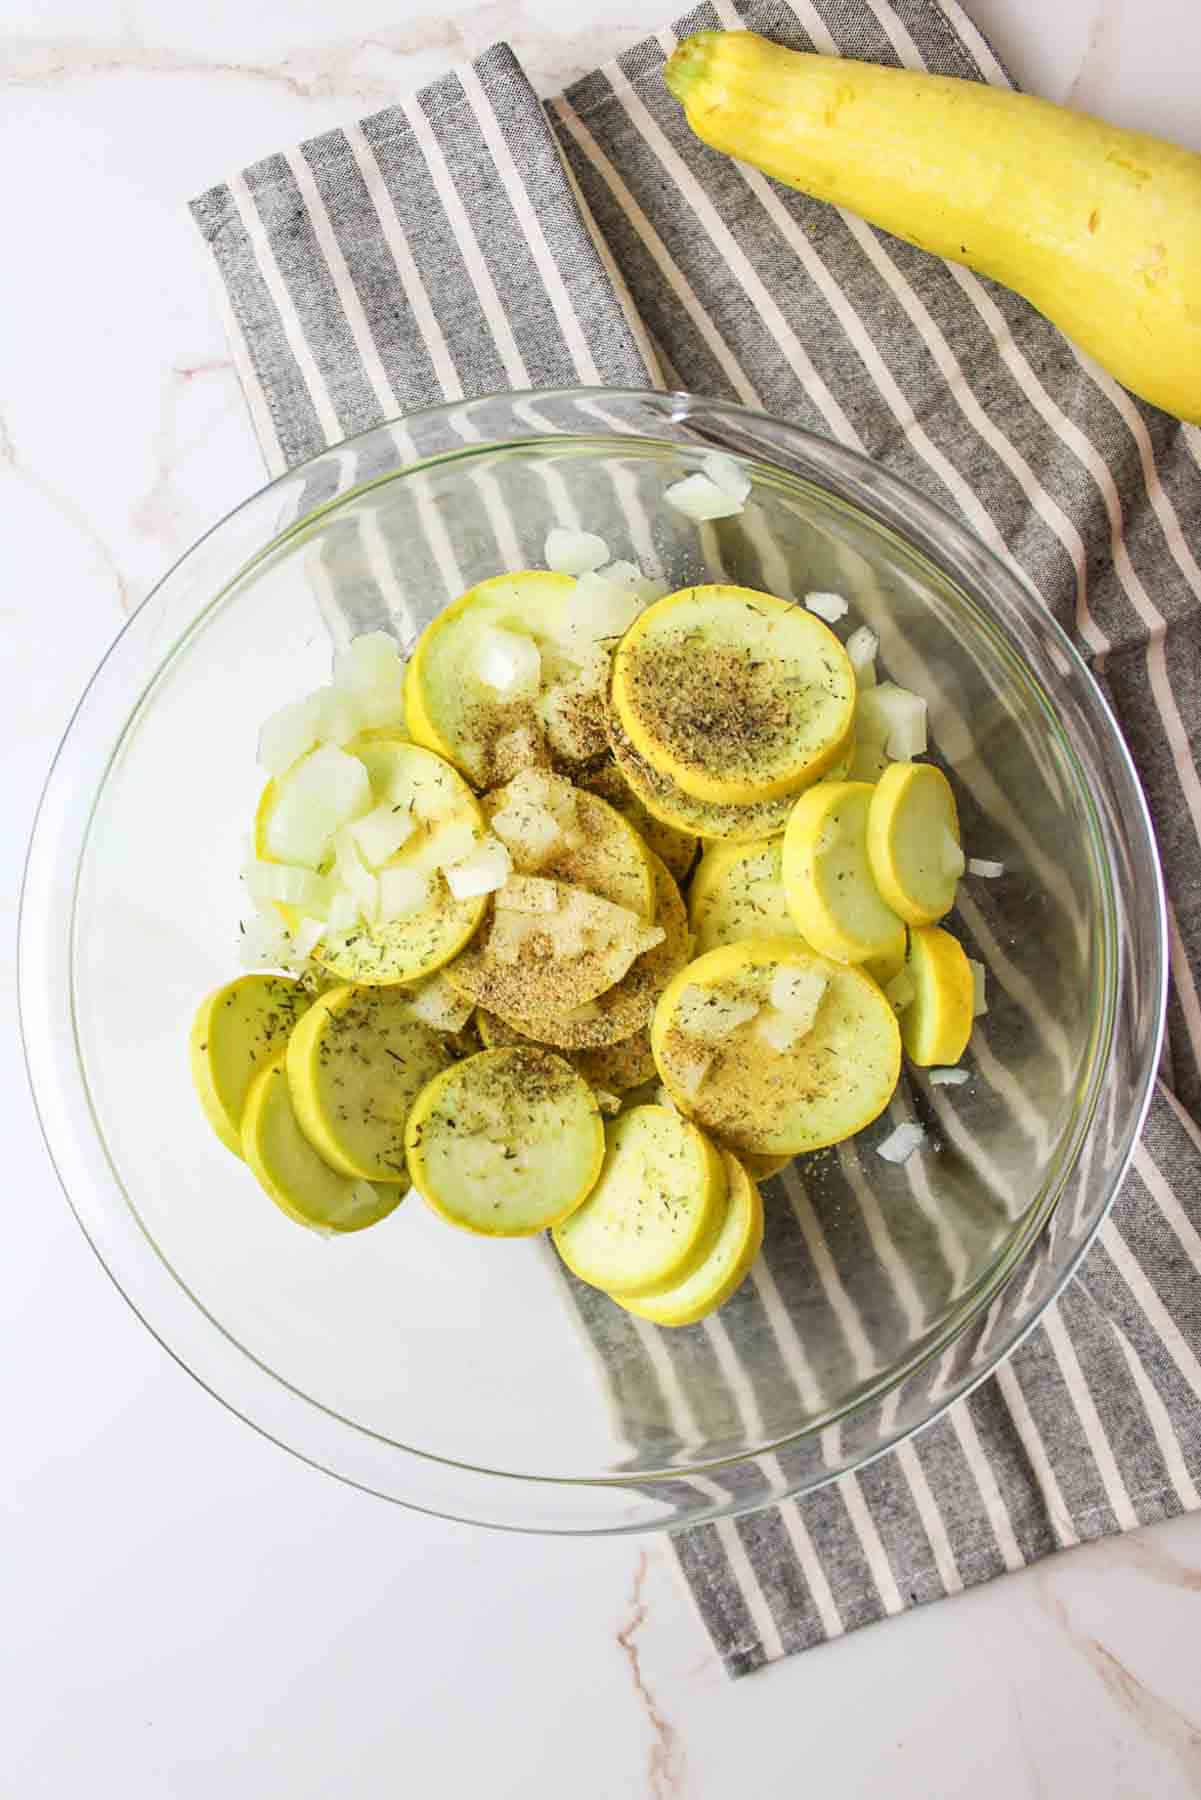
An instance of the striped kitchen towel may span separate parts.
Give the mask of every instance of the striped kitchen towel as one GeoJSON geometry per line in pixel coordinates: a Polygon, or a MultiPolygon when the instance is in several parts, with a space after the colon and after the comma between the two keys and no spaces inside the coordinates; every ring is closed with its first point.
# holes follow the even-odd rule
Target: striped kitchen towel
{"type": "MultiPolygon", "coordinates": [[[[195,201],[192,212],[214,260],[234,352],[269,467],[277,472],[366,427],[427,403],[512,387],[679,385],[763,408],[859,449],[949,506],[1026,577],[1104,677],[1138,763],[1159,830],[1171,904],[1172,984],[1165,1074],[1121,1198],[1074,1281],[1006,1365],[922,1434],[876,1462],[784,1504],[696,1525],[671,1540],[700,1612],[732,1674],[1028,1563],[1051,1550],[1197,1508],[1201,1466],[1201,966],[1201,567],[1201,435],[1128,396],[1016,296],[712,154],[694,139],[660,78],[677,36],[701,28],[748,26],[787,44],[1005,83],[1005,72],[953,0],[711,0],[542,106],[503,45],[385,112],[264,160],[195,201]]],[[[890,1308],[913,1303],[912,1244],[881,1207],[850,1146],[824,1172],[838,1203],[817,1205],[795,1171],[775,1186],[766,1254],[738,1297],[739,1331],[759,1331],[804,1403],[818,1383],[806,1360],[807,1327],[870,1369],[879,1308],[841,1270],[877,1261],[890,1308]]],[[[579,1291],[583,1319],[604,1350],[616,1408],[654,1408],[682,1444],[701,1404],[727,1406],[733,1435],[755,1437],[764,1398],[736,1357],[726,1315],[676,1335],[626,1322],[620,1344],[579,1291]]],[[[799,1488],[855,1450],[833,1427],[779,1459],[778,1479],[799,1488]]],[[[951,1391],[1004,1322],[991,1315],[933,1371],[931,1391],[951,1391]]],[[[336,632],[388,611],[393,577],[366,551],[357,615],[330,619],[336,632]]],[[[918,1173],[910,1173],[912,1215],[950,1269],[961,1249],[925,1202],[918,1173]]],[[[714,1510],[758,1498],[734,1473],[710,1482],[714,1510]]],[[[1068,1195],[1052,1227],[1070,1236],[1083,1215],[1068,1195]]],[[[1056,1023],[1029,993],[1019,997],[1049,1041],[1056,1023]]],[[[983,943],[990,925],[983,906],[965,927],[983,943]]]]}

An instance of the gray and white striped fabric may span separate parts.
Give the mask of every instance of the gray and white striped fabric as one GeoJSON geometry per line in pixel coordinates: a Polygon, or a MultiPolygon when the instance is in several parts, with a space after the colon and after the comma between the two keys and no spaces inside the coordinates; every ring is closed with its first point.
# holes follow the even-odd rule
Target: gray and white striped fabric
{"type": "MultiPolygon", "coordinates": [[[[866,453],[951,507],[1026,577],[1102,674],[1133,748],[1159,829],[1171,904],[1172,972],[1167,1070],[1123,1194],[1077,1278],[1004,1368],[914,1441],[798,1501],[688,1529],[672,1541],[701,1615],[732,1675],[1024,1564],[1052,1550],[1198,1507],[1201,1478],[1201,819],[1201,434],[1132,399],[1014,295],[713,155],[694,140],[659,73],[678,36],[702,27],[750,27],[788,44],[1003,83],[1005,72],[953,0],[711,0],[542,107],[504,45],[377,116],[269,158],[204,194],[191,209],[214,261],[234,352],[269,467],[276,473],[363,428],[427,403],[515,387],[680,385],[772,411],[866,453]]],[[[851,1355],[871,1332],[798,1178],[781,1182],[764,1261],[737,1304],[761,1308],[802,1393],[807,1371],[789,1312],[790,1259],[802,1252],[851,1355]]],[[[725,1386],[733,1412],[753,1435],[756,1402],[719,1317],[696,1338],[692,1368],[650,1327],[624,1345],[621,1380],[640,1380],[678,1421],[694,1380],[725,1386]]],[[[904,1287],[904,1254],[883,1230],[851,1157],[843,1160],[842,1230],[864,1230],[904,1287]]],[[[389,615],[388,546],[364,545],[362,619],[389,615]]],[[[802,1457],[840,1457],[825,1440],[802,1457]]]]}

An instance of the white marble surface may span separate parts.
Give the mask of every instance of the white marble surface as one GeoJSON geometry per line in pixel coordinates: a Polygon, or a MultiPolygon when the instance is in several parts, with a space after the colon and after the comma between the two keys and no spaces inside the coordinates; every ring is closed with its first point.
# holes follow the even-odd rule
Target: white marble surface
{"type": "MultiPolygon", "coordinates": [[[[216,1405],[154,1344],[101,1272],[57,1190],[28,1105],[15,1035],[11,956],[0,973],[0,1088],[6,1100],[5,1254],[0,1260],[5,1522],[0,1537],[5,1659],[0,1792],[20,1800],[120,1791],[125,1800],[271,1800],[465,1794],[766,1800],[814,1787],[840,1797],[1184,1796],[1201,1792],[1201,1711],[1191,1645],[1201,1611],[1201,1519],[1092,1548],[730,1685],[720,1671],[657,1542],[562,1542],[501,1537],[406,1514],[319,1476],[259,1438],[216,1405]]],[[[182,202],[229,168],[368,109],[504,35],[545,92],[638,36],[659,14],[629,0],[517,0],[419,13],[423,0],[274,0],[157,8],[138,0],[12,0],[0,20],[0,166],[4,167],[6,270],[0,293],[0,658],[3,673],[0,904],[14,921],[19,861],[43,771],[78,690],[128,610],[198,533],[261,481],[260,464],[182,202]]],[[[1200,145],[1201,7],[1184,0],[974,0],[975,15],[1027,86],[1200,145]]]]}

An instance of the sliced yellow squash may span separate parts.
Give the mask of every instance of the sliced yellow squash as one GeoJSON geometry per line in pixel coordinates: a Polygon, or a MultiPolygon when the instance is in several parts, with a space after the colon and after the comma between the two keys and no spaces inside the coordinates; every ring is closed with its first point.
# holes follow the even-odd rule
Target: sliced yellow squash
{"type": "Polygon", "coordinates": [[[644,610],[621,640],[613,660],[612,705],[634,747],[687,793],[720,804],[753,804],[795,792],[819,778],[843,752],[851,731],[856,692],[854,673],[842,645],[826,624],[802,607],[747,588],[705,584],[671,594],[644,610]]]}
{"type": "Polygon", "coordinates": [[[612,760],[607,758],[604,762],[581,777],[581,785],[599,794],[618,810],[638,831],[651,851],[661,859],[677,882],[683,882],[692,868],[698,847],[698,836],[691,831],[680,828],[656,816],[635,793],[612,760]]]}
{"type": "Polygon", "coordinates": [[[478,1007],[496,1013],[540,1039],[539,1025],[544,1017],[557,1018],[588,1006],[622,978],[642,953],[663,940],[661,927],[646,924],[637,914],[577,888],[543,877],[513,876],[495,896],[492,915],[474,942],[447,967],[447,980],[478,1007]]]}
{"type": "Polygon", "coordinates": [[[728,1152],[721,1152],[727,1180],[727,1204],[720,1232],[706,1259],[678,1285],[659,1294],[638,1299],[626,1298],[618,1302],[628,1311],[664,1327],[679,1327],[696,1323],[722,1306],[740,1288],[761,1248],[764,1230],[763,1202],[758,1187],[742,1163],[728,1152]]]}
{"type": "Polygon", "coordinates": [[[205,1115],[222,1144],[241,1157],[241,1124],[247,1096],[253,1079],[285,1046],[295,1024],[311,1003],[311,997],[297,981],[278,975],[249,973],[218,988],[205,999],[195,1016],[189,1037],[192,1077],[205,1115]]]}
{"type": "Polygon", "coordinates": [[[909,925],[931,925],[950,911],[954,903],[957,883],[965,868],[954,794],[944,774],[931,764],[899,762],[889,765],[877,783],[870,799],[866,842],[871,869],[882,898],[909,925]]]}
{"type": "MultiPolygon", "coordinates": [[[[367,770],[373,800],[411,810],[416,828],[381,871],[408,870],[423,884],[427,894],[420,907],[383,925],[361,921],[349,930],[327,934],[312,951],[313,958],[343,981],[364,985],[384,985],[418,980],[432,973],[456,954],[477,928],[487,906],[484,896],[455,901],[440,870],[444,859],[460,857],[485,835],[479,804],[459,773],[438,755],[383,730],[364,733],[345,747],[367,770]]],[[[255,833],[258,856],[271,861],[268,841],[277,788],[273,781],[265,787],[257,812],[255,833]]],[[[320,872],[328,875],[335,870],[335,857],[327,855],[320,872]]],[[[291,929],[297,922],[290,908],[278,908],[291,929]]],[[[339,854],[355,860],[354,846],[345,844],[339,854]]],[[[363,862],[361,874],[374,881],[374,875],[363,862]]]]}
{"type": "Polygon", "coordinates": [[[633,1035],[612,1045],[571,1052],[574,1064],[594,1088],[623,1094],[657,1079],[657,1072],[650,1045],[649,1030],[645,1027],[633,1035]]]}
{"type": "Polygon", "coordinates": [[[863,782],[823,783],[800,796],[794,806],[783,839],[782,876],[790,910],[801,935],[820,953],[843,963],[904,954],[904,924],[878,891],[868,858],[866,839],[872,788],[863,782]]]}
{"type": "Polygon", "coordinates": [[[656,1003],[674,973],[688,961],[692,948],[686,912],[676,884],[659,859],[653,858],[657,901],[656,928],[663,933],[661,940],[638,956],[616,984],[597,994],[589,1003],[572,1009],[546,1004],[505,1012],[504,1017],[534,1038],[566,1050],[579,1051],[604,1048],[625,1041],[648,1025],[656,1003]]]}
{"type": "Polygon", "coordinates": [[[717,946],[749,937],[800,935],[788,906],[781,877],[782,840],[776,839],[760,844],[723,844],[711,846],[702,857],[693,878],[688,900],[689,920],[694,937],[694,948],[697,955],[717,946]]]}
{"type": "Polygon", "coordinates": [[[789,1166],[795,1158],[790,1154],[761,1155],[750,1152],[744,1152],[739,1159],[754,1182],[759,1183],[768,1180],[789,1166]]]}
{"type": "Polygon", "coordinates": [[[648,921],[654,916],[654,880],[649,850],[636,828],[600,795],[578,788],[562,776],[542,771],[528,771],[484,797],[483,811],[494,832],[509,849],[515,870],[556,879],[626,907],[648,921]]]}
{"type": "Polygon", "coordinates": [[[975,988],[971,964],[958,940],[940,926],[928,926],[911,930],[906,967],[914,989],[913,999],[900,1011],[900,1030],[906,1054],[918,1066],[949,1066],[958,1062],[966,1050],[973,1024],[975,988]]]}
{"type": "Polygon", "coordinates": [[[403,1127],[412,1103],[422,1088],[452,1060],[439,1034],[414,1016],[409,996],[403,990],[345,985],[320,996],[293,1032],[286,1051],[286,1068],[297,1120],[308,1139],[330,1167],[351,1178],[408,1186],[403,1127]]]}
{"type": "Polygon", "coordinates": [[[575,585],[573,578],[542,569],[497,576],[477,584],[439,613],[423,631],[408,662],[405,680],[405,704],[408,729],[414,740],[453,763],[478,787],[490,787],[509,778],[530,761],[528,745],[543,739],[536,705],[537,691],[513,693],[495,689],[484,678],[489,633],[500,631],[531,640],[538,649],[544,676],[551,674],[558,655],[564,604],[575,585]]]}
{"type": "Polygon", "coordinates": [[[406,1129],[408,1164],[413,1183],[434,1211],[462,1229],[489,1236],[526,1236],[561,1222],[585,1201],[598,1176],[604,1153],[604,1131],[597,1104],[586,1082],[558,1055],[530,1045],[482,1051],[448,1068],[424,1088],[410,1112],[406,1129]]]}
{"type": "Polygon", "coordinates": [[[255,1077],[248,1096],[242,1122],[242,1153],[264,1190],[283,1212],[301,1224],[341,1233],[360,1230],[383,1220],[401,1201],[405,1188],[394,1184],[384,1187],[341,1174],[328,1166],[301,1130],[292,1103],[283,1053],[255,1077]]]}
{"type": "Polygon", "coordinates": [[[652,1047],[661,1078],[676,1104],[737,1155],[792,1156],[843,1140],[870,1123],[889,1102],[900,1071],[900,1037],[895,1014],[877,984],[856,967],[829,962],[796,939],[750,939],[710,951],[680,971],[660,999],[651,1028],[652,1047]],[[780,1032],[779,1001],[791,1005],[791,992],[812,985],[818,994],[807,1028],[780,1032]]]}
{"type": "Polygon", "coordinates": [[[553,1232],[555,1244],[566,1265],[582,1280],[622,1298],[648,1295],[675,1286],[706,1258],[721,1228],[726,1200],[726,1177],[720,1154],[699,1129],[668,1107],[642,1106],[626,1111],[606,1126],[604,1159],[599,1178],[585,1203],[553,1232]]]}
{"type": "Polygon", "coordinates": [[[751,805],[723,805],[688,794],[668,776],[655,769],[633,746],[611,708],[607,718],[610,746],[616,764],[627,784],[648,812],[668,826],[703,839],[753,842],[779,835],[785,828],[793,800],[789,795],[751,805]]]}

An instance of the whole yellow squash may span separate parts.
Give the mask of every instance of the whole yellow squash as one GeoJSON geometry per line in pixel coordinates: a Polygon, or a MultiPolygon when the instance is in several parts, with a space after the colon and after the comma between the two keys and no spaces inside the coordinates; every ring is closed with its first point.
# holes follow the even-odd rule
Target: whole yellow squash
{"type": "Polygon", "coordinates": [[[1201,155],[1042,100],[969,81],[788,50],[752,33],[702,31],[682,41],[666,65],[665,78],[695,133],[706,143],[811,196],[848,208],[900,238],[1000,281],[1023,296],[1136,394],[1185,420],[1201,423],[1201,155]]]}

